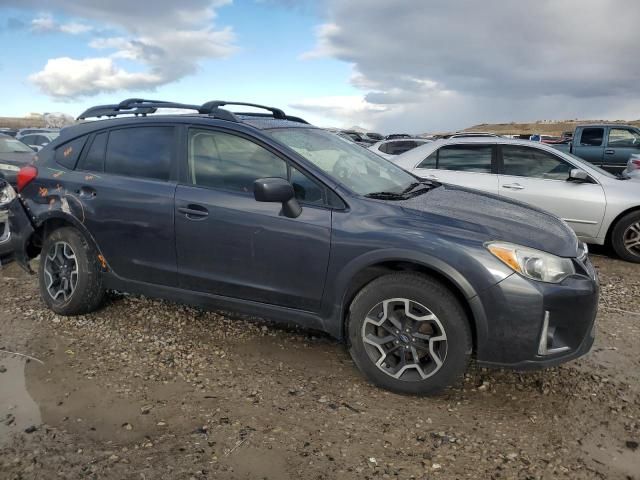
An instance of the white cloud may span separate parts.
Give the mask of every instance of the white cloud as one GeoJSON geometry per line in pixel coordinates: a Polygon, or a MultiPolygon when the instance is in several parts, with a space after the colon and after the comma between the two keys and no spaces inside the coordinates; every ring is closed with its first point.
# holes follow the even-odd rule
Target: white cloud
{"type": "Polygon", "coordinates": [[[328,126],[339,126],[344,128],[352,126],[356,124],[365,127],[369,127],[375,123],[375,117],[383,114],[387,111],[387,107],[370,103],[360,96],[322,96],[303,99],[288,105],[294,109],[315,114],[314,119],[308,118],[313,123],[318,123],[328,126]]]}
{"type": "Polygon", "coordinates": [[[42,16],[33,19],[31,23],[31,31],[38,33],[62,33],[74,35],[77,35],[89,32],[93,29],[91,26],[77,22],[59,23],[55,22],[52,16],[48,15],[42,16]]]}
{"type": "Polygon", "coordinates": [[[29,79],[45,93],[54,97],[67,98],[122,89],[153,87],[159,84],[162,80],[159,76],[146,73],[130,73],[116,66],[111,58],[90,58],[78,60],[67,57],[49,59],[43,70],[30,76],[29,79]]]}
{"type": "Polygon", "coordinates": [[[640,16],[640,3],[635,0],[565,0],[560,11],[556,0],[540,0],[533,5],[496,0],[456,0],[406,0],[402,5],[386,0],[328,0],[326,22],[317,29],[317,43],[315,48],[302,56],[310,61],[321,56],[331,57],[353,64],[354,72],[351,83],[362,91],[367,104],[387,106],[386,112],[373,118],[379,127],[389,130],[425,130],[463,127],[483,121],[533,120],[537,118],[618,117],[640,103],[637,93],[637,80],[640,76],[640,61],[637,54],[637,20],[640,16]],[[613,24],[616,28],[602,28],[613,24]]]}
{"type": "MultiPolygon", "coordinates": [[[[46,7],[56,12],[102,26],[99,33],[89,42],[89,46],[103,54],[82,59],[63,57],[49,59],[45,67],[28,78],[44,93],[63,100],[122,90],[148,90],[180,79],[197,71],[201,61],[229,56],[235,51],[235,34],[231,28],[215,28],[216,8],[230,3],[230,0],[158,0],[151,2],[124,0],[88,0],[81,2],[73,0],[50,0],[46,7]],[[111,36],[104,36],[104,31],[111,32],[111,36]]],[[[34,32],[59,32],[76,35],[94,30],[87,24],[79,22],[59,23],[50,15],[41,15],[33,20],[31,27],[34,32]]],[[[41,2],[34,0],[3,0],[21,8],[38,8],[41,2]]]]}

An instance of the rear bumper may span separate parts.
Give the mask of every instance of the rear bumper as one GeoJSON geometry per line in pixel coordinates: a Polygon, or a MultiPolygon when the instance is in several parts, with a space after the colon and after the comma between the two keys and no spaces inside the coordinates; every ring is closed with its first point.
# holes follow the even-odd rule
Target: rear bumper
{"type": "Polygon", "coordinates": [[[9,245],[15,260],[23,269],[29,273],[34,273],[29,265],[29,257],[27,251],[27,243],[34,231],[34,228],[19,198],[17,198],[9,205],[9,228],[11,233],[9,245]]]}
{"type": "Polygon", "coordinates": [[[589,352],[594,341],[599,289],[597,277],[591,263],[586,259],[583,273],[568,278],[558,285],[532,281],[515,274],[471,300],[479,304],[486,314],[488,330],[477,350],[477,362],[483,366],[503,367],[522,369],[554,366],[577,358],[589,352]]]}

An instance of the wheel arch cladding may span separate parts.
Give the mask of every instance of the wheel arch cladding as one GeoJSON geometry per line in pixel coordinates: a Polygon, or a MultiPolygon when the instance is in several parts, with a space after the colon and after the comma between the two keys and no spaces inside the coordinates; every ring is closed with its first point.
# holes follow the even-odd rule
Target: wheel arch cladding
{"type": "Polygon", "coordinates": [[[70,227],[76,229],[92,246],[99,254],[99,260],[103,267],[106,268],[106,262],[100,251],[94,238],[82,223],[78,219],[71,215],[66,214],[62,212],[49,212],[37,222],[33,233],[27,243],[27,252],[30,259],[35,258],[40,252],[45,238],[54,231],[66,227],[70,227]]]}
{"type": "Polygon", "coordinates": [[[379,261],[365,266],[353,273],[345,289],[341,304],[341,317],[340,338],[348,340],[348,328],[349,314],[353,300],[359,291],[372,281],[387,274],[400,272],[415,273],[436,279],[452,292],[464,310],[472,333],[473,350],[476,351],[478,339],[478,329],[486,330],[485,325],[480,324],[484,318],[483,312],[476,311],[478,307],[474,308],[468,299],[476,295],[474,294],[467,296],[473,289],[461,275],[457,275],[466,283],[465,288],[449,275],[431,264],[420,262],[396,259],[379,261]]]}

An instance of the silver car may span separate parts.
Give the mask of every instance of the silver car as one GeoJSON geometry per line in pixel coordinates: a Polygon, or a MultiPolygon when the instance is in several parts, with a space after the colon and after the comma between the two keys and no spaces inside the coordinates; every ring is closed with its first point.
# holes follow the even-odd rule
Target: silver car
{"type": "Polygon", "coordinates": [[[583,241],[594,244],[610,244],[619,256],[628,261],[640,263],[640,178],[617,177],[568,153],[564,153],[542,143],[496,137],[492,138],[462,138],[439,140],[414,149],[394,159],[396,164],[420,177],[476,189],[528,203],[553,213],[565,220],[583,241]]]}
{"type": "Polygon", "coordinates": [[[370,150],[388,160],[394,160],[398,156],[417,147],[430,142],[430,140],[419,138],[404,138],[400,139],[382,140],[367,148],[370,150]]]}

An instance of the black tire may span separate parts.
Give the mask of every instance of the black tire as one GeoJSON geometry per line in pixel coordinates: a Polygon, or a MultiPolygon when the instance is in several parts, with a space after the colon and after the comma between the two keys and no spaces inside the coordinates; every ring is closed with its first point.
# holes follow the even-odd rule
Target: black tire
{"type": "Polygon", "coordinates": [[[43,244],[38,272],[40,293],[43,300],[51,310],[58,314],[66,316],[82,315],[94,311],[100,307],[105,297],[102,274],[97,252],[93,246],[77,229],[70,227],[63,227],[55,230],[47,236],[43,244]],[[48,265],[48,257],[56,246],[68,244],[75,257],[75,262],[77,266],[77,279],[72,293],[65,299],[62,295],[54,299],[47,286],[49,277],[45,271],[45,265],[48,265]]]}
{"type": "Polygon", "coordinates": [[[624,260],[636,263],[640,263],[640,244],[633,248],[628,248],[625,244],[625,240],[640,239],[640,233],[636,233],[640,227],[640,211],[636,211],[628,214],[619,219],[615,225],[611,233],[611,244],[616,254],[624,260]]]}
{"type": "MultiPolygon", "coordinates": [[[[472,336],[468,318],[461,304],[447,287],[437,280],[427,276],[411,273],[395,273],[380,277],[367,285],[358,293],[351,304],[348,321],[349,351],[358,368],[375,385],[397,393],[420,395],[436,394],[460,381],[467,368],[472,350],[472,336]],[[372,327],[370,320],[365,327],[365,318],[378,308],[383,309],[386,301],[388,311],[395,308],[389,299],[408,299],[411,303],[410,309],[417,304],[424,307],[435,316],[438,322],[437,328],[442,327],[446,336],[445,355],[440,367],[433,370],[427,378],[423,378],[418,370],[408,369],[398,379],[382,369],[388,367],[385,362],[379,367],[371,351],[381,362],[382,352],[377,352],[364,340],[365,330],[372,327]]],[[[397,352],[398,347],[393,345],[406,340],[395,340],[386,344],[397,352]]],[[[399,334],[408,341],[415,341],[411,334],[403,335],[402,329],[399,334]]],[[[375,327],[386,336],[388,328],[375,327]]],[[[375,319],[385,317],[381,311],[375,319]]],[[[404,344],[409,353],[411,347],[404,344]]],[[[396,365],[396,371],[403,370],[396,365]]],[[[432,337],[439,335],[433,332],[432,337]]],[[[392,358],[391,354],[384,358],[392,358]]],[[[416,326],[422,323],[414,322],[416,326]]],[[[427,373],[423,367],[422,373],[427,373]]],[[[428,359],[426,365],[430,364],[428,359]]]]}

